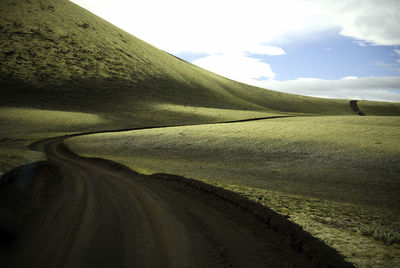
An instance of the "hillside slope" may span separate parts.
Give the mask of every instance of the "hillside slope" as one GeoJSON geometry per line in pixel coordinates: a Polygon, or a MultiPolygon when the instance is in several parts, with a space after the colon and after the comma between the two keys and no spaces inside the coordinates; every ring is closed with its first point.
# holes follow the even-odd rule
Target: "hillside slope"
{"type": "Polygon", "coordinates": [[[74,4],[68,1],[40,0],[42,1],[5,0],[0,10],[1,56],[0,78],[2,94],[1,105],[102,113],[107,112],[116,114],[148,107],[149,103],[164,103],[202,107],[223,108],[247,110],[273,110],[285,112],[329,114],[351,114],[347,101],[323,99],[304,97],[270,91],[238,83],[219,76],[179,59],[140,40],[74,4]]]}

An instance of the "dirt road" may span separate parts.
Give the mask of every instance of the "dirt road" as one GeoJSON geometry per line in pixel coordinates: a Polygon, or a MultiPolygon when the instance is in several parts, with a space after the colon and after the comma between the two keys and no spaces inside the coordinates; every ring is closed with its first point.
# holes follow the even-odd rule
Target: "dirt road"
{"type": "MultiPolygon", "coordinates": [[[[229,201],[201,189],[176,187],[152,177],[141,175],[106,160],[82,158],[68,151],[62,144],[63,137],[40,142],[36,147],[47,154],[48,161],[57,167],[59,176],[46,191],[51,193],[49,199],[43,207],[23,229],[18,241],[7,253],[7,267],[210,267],[322,267],[332,263],[336,267],[352,267],[343,261],[342,257],[329,249],[324,248],[306,249],[312,244],[296,245],[304,242],[294,241],[296,237],[288,239],[292,235],[277,230],[266,224],[245,208],[241,208],[229,201]]],[[[318,242],[311,245],[324,245],[318,242]]]]}

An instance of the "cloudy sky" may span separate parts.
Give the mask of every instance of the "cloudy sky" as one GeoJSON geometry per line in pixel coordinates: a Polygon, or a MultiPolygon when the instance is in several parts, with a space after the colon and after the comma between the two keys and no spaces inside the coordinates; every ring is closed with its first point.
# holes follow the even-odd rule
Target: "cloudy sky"
{"type": "Polygon", "coordinates": [[[182,0],[112,0],[72,0],[77,4],[141,39],[161,49],[202,67],[234,80],[266,88],[297,94],[324,97],[400,101],[400,0],[394,0],[218,0],[204,0],[200,1],[182,0]]]}

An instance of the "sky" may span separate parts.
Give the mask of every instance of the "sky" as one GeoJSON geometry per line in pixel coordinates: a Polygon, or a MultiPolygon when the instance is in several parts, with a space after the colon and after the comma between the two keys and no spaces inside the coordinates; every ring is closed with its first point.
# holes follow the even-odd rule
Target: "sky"
{"type": "Polygon", "coordinates": [[[187,0],[112,0],[71,0],[74,2],[137,37],[165,51],[192,63],[226,77],[241,82],[265,88],[296,94],[321,97],[389,101],[400,101],[400,0],[394,0],[210,0],[195,1],[187,0]]]}

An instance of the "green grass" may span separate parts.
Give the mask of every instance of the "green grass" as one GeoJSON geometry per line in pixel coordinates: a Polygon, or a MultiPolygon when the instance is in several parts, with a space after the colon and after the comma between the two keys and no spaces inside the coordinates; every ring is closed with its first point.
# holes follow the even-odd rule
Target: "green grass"
{"type": "MultiPolygon", "coordinates": [[[[10,128],[14,129],[15,132],[22,131],[23,128],[30,131],[41,130],[45,129],[47,131],[51,130],[58,131],[62,130],[69,131],[76,129],[83,129],[91,126],[92,125],[97,125],[106,124],[107,120],[96,114],[92,114],[77,112],[56,111],[27,108],[18,108],[0,107],[0,121],[4,125],[6,125],[10,128]]],[[[8,131],[3,128],[0,133],[8,131]]]]}
{"type": "Polygon", "coordinates": [[[362,225],[360,228],[361,233],[364,235],[371,236],[376,239],[376,240],[381,241],[388,245],[391,245],[395,243],[400,245],[400,233],[399,231],[395,231],[391,229],[384,226],[374,225],[362,225]]]}
{"type": "Polygon", "coordinates": [[[28,151],[26,146],[39,139],[74,133],[86,129],[88,130],[110,124],[107,120],[97,115],[93,114],[74,112],[58,111],[44,110],[28,108],[20,108],[0,107],[0,139],[0,173],[2,174],[17,166],[45,159],[43,153],[28,151]]]}
{"type": "Polygon", "coordinates": [[[361,265],[385,263],[389,264],[400,263],[395,257],[400,248],[396,243],[390,246],[370,238],[364,231],[359,231],[366,226],[384,226],[386,235],[400,230],[400,200],[398,196],[400,169],[400,144],[398,134],[400,130],[400,117],[320,116],[322,117],[299,117],[227,124],[178,127],[93,135],[68,139],[66,143],[72,150],[84,155],[107,158],[124,164],[142,173],[150,174],[159,172],[177,174],[202,180],[238,192],[267,206],[284,215],[289,215],[291,219],[313,234],[341,252],[351,261],[361,265]],[[371,251],[375,256],[371,261],[371,251]]]}
{"type": "Polygon", "coordinates": [[[380,115],[385,116],[400,115],[400,107],[399,103],[376,102],[371,101],[358,101],[358,104],[357,102],[359,108],[364,114],[369,115],[380,115]]]}
{"type": "Polygon", "coordinates": [[[29,144],[19,141],[12,140],[12,141],[0,138],[2,145],[0,152],[0,181],[2,175],[9,171],[13,168],[18,166],[34,162],[44,160],[46,159],[45,155],[41,153],[29,151],[23,148],[29,144]]]}
{"type": "Polygon", "coordinates": [[[362,117],[352,116],[350,117],[310,117],[277,119],[229,124],[194,126],[145,130],[107,134],[99,134],[71,139],[67,142],[72,148],[90,155],[99,155],[125,162],[140,170],[148,170],[148,173],[163,172],[205,179],[222,181],[227,180],[232,183],[246,184],[251,187],[261,187],[296,194],[300,194],[320,198],[395,208],[400,208],[400,201],[393,186],[399,183],[395,176],[400,174],[400,145],[398,135],[400,131],[400,117],[362,117]]]}

